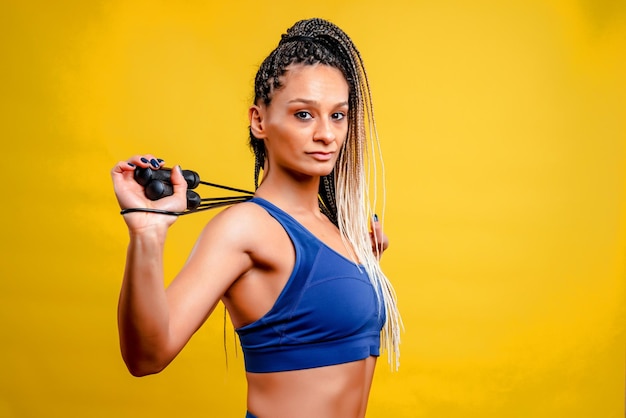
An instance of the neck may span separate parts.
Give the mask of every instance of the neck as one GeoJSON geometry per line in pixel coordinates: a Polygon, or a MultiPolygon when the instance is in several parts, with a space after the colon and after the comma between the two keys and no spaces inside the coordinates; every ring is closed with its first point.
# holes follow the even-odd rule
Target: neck
{"type": "Polygon", "coordinates": [[[255,194],[257,196],[270,201],[288,212],[299,213],[319,213],[318,195],[320,178],[316,176],[310,177],[309,176],[296,178],[292,177],[284,177],[280,179],[275,176],[265,176],[255,194]]]}

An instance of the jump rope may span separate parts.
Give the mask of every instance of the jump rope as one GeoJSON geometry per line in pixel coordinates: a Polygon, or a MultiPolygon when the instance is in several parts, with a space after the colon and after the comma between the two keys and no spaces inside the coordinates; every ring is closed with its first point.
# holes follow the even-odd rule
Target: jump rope
{"type": "MultiPolygon", "coordinates": [[[[252,198],[254,193],[250,191],[212,183],[201,180],[197,172],[190,170],[182,170],[182,174],[188,186],[187,195],[187,209],[181,212],[177,212],[150,208],[130,208],[124,209],[119,213],[124,214],[136,212],[146,212],[164,214],[174,216],[180,216],[229,205],[246,201],[252,198]],[[239,193],[243,195],[202,198],[197,192],[191,189],[195,189],[200,185],[207,186],[239,193]]],[[[173,186],[171,182],[171,168],[162,168],[158,170],[154,170],[148,167],[146,168],[137,167],[134,172],[134,178],[137,183],[144,187],[145,196],[150,200],[154,201],[173,194],[173,186]]]]}

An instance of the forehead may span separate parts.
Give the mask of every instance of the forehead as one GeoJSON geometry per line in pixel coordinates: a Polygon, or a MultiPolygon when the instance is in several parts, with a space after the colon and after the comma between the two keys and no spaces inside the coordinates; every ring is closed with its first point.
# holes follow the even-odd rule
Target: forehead
{"type": "Polygon", "coordinates": [[[318,101],[341,102],[348,102],[349,86],[342,72],[338,69],[331,66],[318,64],[310,65],[299,64],[290,66],[281,78],[282,87],[274,93],[273,101],[280,100],[291,100],[295,98],[299,98],[318,101]]]}

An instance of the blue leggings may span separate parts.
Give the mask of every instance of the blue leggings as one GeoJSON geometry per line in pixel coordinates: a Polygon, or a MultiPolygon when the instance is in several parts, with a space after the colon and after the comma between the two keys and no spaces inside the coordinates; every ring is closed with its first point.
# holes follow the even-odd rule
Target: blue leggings
{"type": "Polygon", "coordinates": [[[257,418],[256,416],[252,414],[248,411],[246,413],[246,418],[257,418]]]}

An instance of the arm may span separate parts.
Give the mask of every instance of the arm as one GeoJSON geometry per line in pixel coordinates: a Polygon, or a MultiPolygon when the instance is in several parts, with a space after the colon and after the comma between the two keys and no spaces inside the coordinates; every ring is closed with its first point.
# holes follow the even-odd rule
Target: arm
{"type": "MultiPolygon", "coordinates": [[[[124,215],[130,235],[126,264],[118,308],[118,326],[122,355],[130,372],[136,376],[157,373],[170,363],[212,311],[225,291],[250,265],[249,259],[242,250],[242,235],[232,230],[232,223],[227,216],[207,225],[187,263],[168,288],[164,289],[163,257],[164,245],[168,229],[177,217],[150,213],[131,213],[124,215]]],[[[133,179],[133,167],[122,161],[112,171],[114,186],[121,207],[146,207],[176,211],[183,210],[186,205],[186,183],[177,169],[172,171],[173,196],[152,202],[143,197],[143,189],[133,179]]],[[[149,166],[140,157],[134,157],[130,162],[141,167],[149,166]]],[[[150,161],[152,156],[144,156],[150,161]]]]}
{"type": "Polygon", "coordinates": [[[163,356],[163,347],[168,346],[169,328],[169,309],[163,283],[163,250],[167,228],[156,225],[154,227],[135,230],[129,228],[130,238],[127,253],[126,265],[118,305],[118,327],[122,356],[130,372],[136,376],[158,372],[169,363],[163,356]]]}
{"type": "MultiPolygon", "coordinates": [[[[162,264],[164,245],[168,229],[175,221],[177,217],[148,213],[129,213],[124,216],[130,238],[123,281],[118,306],[118,327],[122,357],[133,375],[141,375],[157,371],[151,364],[163,363],[159,357],[158,348],[166,344],[169,324],[169,311],[163,285],[163,268],[162,264]]],[[[127,162],[119,162],[113,169],[111,174],[117,199],[121,208],[152,208],[172,210],[182,210],[181,195],[185,195],[186,184],[181,184],[180,175],[177,170],[173,170],[172,181],[175,192],[173,196],[153,202],[145,198],[143,189],[134,179],[135,166],[157,168],[162,165],[151,155],[133,157],[127,162]]]]}

